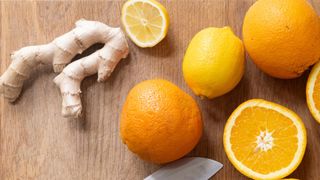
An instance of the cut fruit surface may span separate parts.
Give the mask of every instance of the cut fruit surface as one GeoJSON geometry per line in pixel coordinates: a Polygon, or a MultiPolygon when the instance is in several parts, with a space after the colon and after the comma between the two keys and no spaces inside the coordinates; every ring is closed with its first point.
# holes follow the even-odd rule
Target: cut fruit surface
{"type": "Polygon", "coordinates": [[[137,45],[141,47],[152,47],[159,43],[166,35],[168,30],[169,22],[169,17],[167,12],[164,6],[163,6],[158,2],[154,0],[129,0],[123,5],[122,12],[121,20],[126,32],[132,41],[137,45]]]}
{"type": "Polygon", "coordinates": [[[306,96],[308,107],[311,113],[316,120],[320,123],[320,72],[320,62],[313,67],[308,79],[307,84],[306,92],[306,96]]]}
{"type": "Polygon", "coordinates": [[[306,130],[302,121],[298,115],[292,111],[280,105],[260,99],[253,99],[241,104],[231,115],[226,124],[224,132],[224,146],[226,154],[233,165],[243,174],[253,179],[280,179],[285,177],[292,173],[299,165],[303,157],[306,147],[307,140],[306,137],[306,130]]]}

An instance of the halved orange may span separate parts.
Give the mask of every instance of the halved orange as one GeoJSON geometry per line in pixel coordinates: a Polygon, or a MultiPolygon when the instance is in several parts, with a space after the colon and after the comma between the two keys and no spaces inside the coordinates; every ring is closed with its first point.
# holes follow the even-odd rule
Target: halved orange
{"type": "Polygon", "coordinates": [[[304,155],[306,147],[307,139],[305,126],[299,116],[292,111],[280,105],[260,99],[254,99],[243,103],[232,113],[226,124],[224,131],[224,146],[226,154],[233,165],[243,174],[253,179],[280,179],[285,177],[292,173],[299,165],[304,155]]]}
{"type": "Polygon", "coordinates": [[[320,72],[320,62],[318,62],[312,69],[307,82],[306,94],[307,104],[310,111],[314,118],[320,123],[320,72]]]}

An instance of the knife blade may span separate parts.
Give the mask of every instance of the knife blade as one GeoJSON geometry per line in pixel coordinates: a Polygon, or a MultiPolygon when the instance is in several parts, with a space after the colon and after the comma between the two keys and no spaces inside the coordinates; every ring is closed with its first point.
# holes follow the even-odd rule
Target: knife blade
{"type": "Polygon", "coordinates": [[[198,157],[187,157],[166,165],[144,179],[145,180],[207,180],[212,176],[218,172],[223,166],[222,164],[216,161],[210,159],[198,157]]]}

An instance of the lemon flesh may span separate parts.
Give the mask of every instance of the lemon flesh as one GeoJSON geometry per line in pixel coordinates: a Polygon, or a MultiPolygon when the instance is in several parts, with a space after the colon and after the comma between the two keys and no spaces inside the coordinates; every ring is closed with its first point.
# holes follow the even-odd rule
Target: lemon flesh
{"type": "Polygon", "coordinates": [[[169,22],[169,17],[167,12],[165,8],[161,4],[154,0],[128,0],[123,6],[122,11],[121,20],[126,32],[131,40],[137,45],[141,47],[152,47],[159,43],[166,35],[168,30],[169,22]]]}
{"type": "Polygon", "coordinates": [[[222,95],[233,89],[239,82],[244,74],[245,60],[244,49],[242,41],[237,37],[235,36],[230,27],[216,28],[211,27],[203,30],[196,34],[191,41],[187,49],[183,62],[183,74],[186,82],[196,95],[203,96],[211,99],[222,95]]]}

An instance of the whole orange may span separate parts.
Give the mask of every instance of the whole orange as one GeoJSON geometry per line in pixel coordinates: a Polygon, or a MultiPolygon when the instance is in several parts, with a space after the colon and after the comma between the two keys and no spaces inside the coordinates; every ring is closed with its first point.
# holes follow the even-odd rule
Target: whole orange
{"type": "Polygon", "coordinates": [[[320,19],[310,4],[304,0],[257,0],[250,8],[246,14],[243,25],[243,38],[245,47],[255,64],[264,72],[274,77],[285,79],[295,78],[300,76],[309,66],[317,62],[320,58],[320,19]]]}
{"type": "Polygon", "coordinates": [[[120,125],[120,132],[123,142],[127,145],[130,150],[138,155],[143,159],[149,161],[159,164],[170,162],[178,159],[190,152],[197,144],[202,134],[202,123],[200,110],[194,99],[169,81],[158,79],[144,81],[138,84],[129,92],[122,110],[120,125]]]}

